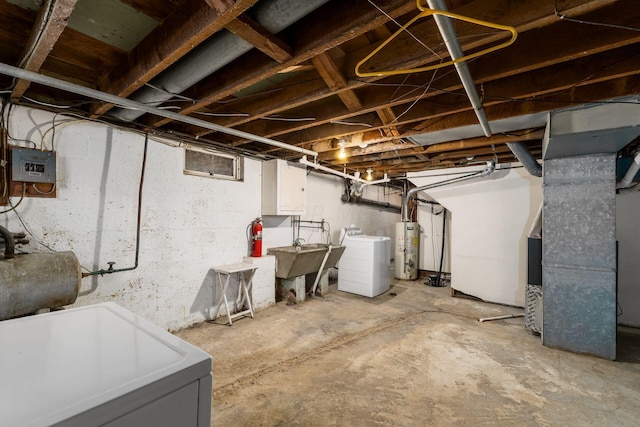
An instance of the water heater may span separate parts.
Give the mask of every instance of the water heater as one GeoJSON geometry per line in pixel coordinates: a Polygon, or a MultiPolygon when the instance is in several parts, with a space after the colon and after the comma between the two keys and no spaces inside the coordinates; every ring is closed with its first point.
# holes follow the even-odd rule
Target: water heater
{"type": "Polygon", "coordinates": [[[401,222],[396,224],[396,232],[395,237],[396,241],[395,248],[395,278],[405,280],[414,280],[418,278],[419,233],[419,224],[416,222],[401,222]]]}

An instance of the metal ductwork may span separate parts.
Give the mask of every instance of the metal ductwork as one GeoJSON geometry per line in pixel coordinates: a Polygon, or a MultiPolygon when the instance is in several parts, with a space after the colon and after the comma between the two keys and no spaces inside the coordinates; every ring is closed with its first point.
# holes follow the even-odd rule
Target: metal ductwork
{"type": "MultiPolygon", "coordinates": [[[[467,95],[483,130],[485,136],[490,137],[492,134],[488,120],[482,106],[482,103],[479,97],[466,61],[462,61],[454,64],[467,95]]],[[[449,17],[435,14],[434,19],[443,38],[451,59],[456,60],[465,56],[458,41],[456,33],[449,17]]],[[[444,0],[427,0],[428,6],[432,9],[448,11],[444,0]]]]}
{"type": "Polygon", "coordinates": [[[515,142],[511,143],[506,144],[511,151],[514,155],[521,163],[526,170],[532,175],[538,177],[542,177],[542,167],[533,156],[524,143],[520,142],[515,142]]]}
{"type": "MultiPolygon", "coordinates": [[[[133,94],[130,99],[149,105],[157,106],[173,98],[174,94],[179,94],[234,60],[251,50],[254,46],[227,30],[223,29],[199,45],[157,77],[151,80],[150,85],[142,88],[133,94]]],[[[307,0],[303,2],[295,0],[275,0],[267,2],[259,2],[254,8],[247,12],[255,21],[272,34],[278,33],[308,14],[329,0],[307,0]]],[[[143,115],[142,111],[118,108],[114,108],[109,114],[114,117],[128,121],[132,121],[143,115]]]]}

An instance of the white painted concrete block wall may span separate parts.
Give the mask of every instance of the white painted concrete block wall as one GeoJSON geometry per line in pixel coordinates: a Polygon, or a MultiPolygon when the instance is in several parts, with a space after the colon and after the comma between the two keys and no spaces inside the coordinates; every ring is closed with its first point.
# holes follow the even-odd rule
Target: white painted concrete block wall
{"type": "MultiPolygon", "coordinates": [[[[251,220],[260,215],[260,162],[246,159],[244,183],[183,175],[183,150],[150,141],[143,193],[140,264],[137,270],[84,279],[76,306],[106,301],[113,301],[163,327],[176,329],[204,320],[211,309],[213,276],[209,271],[212,266],[240,262],[247,253],[245,230],[251,220]]],[[[85,268],[95,270],[108,267],[107,262],[116,261],[115,268],[129,267],[134,264],[137,198],[144,139],[142,135],[118,130],[99,124],[83,122],[56,126],[55,147],[58,154],[58,194],[56,199],[25,199],[18,209],[28,227],[42,242],[56,250],[73,250],[85,268]]],[[[15,108],[12,114],[10,132],[13,137],[29,139],[39,143],[41,135],[51,126],[52,115],[38,110],[15,108]]],[[[4,225],[15,232],[23,229],[14,213],[9,213],[0,218],[4,225]]],[[[41,251],[45,249],[34,243],[28,248],[41,251]]]]}
{"type": "Polygon", "coordinates": [[[639,261],[640,257],[640,191],[626,194],[620,194],[616,196],[616,237],[618,241],[618,301],[622,314],[617,318],[620,324],[636,327],[640,327],[640,265],[639,261]]]}
{"type": "MultiPolygon", "coordinates": [[[[144,186],[139,267],[135,270],[84,279],[76,306],[112,301],[165,328],[174,330],[202,321],[210,316],[213,304],[215,276],[209,269],[214,266],[241,262],[248,253],[246,237],[247,227],[254,218],[260,216],[261,162],[246,158],[244,182],[236,182],[183,175],[183,150],[150,140],[144,186]]],[[[57,153],[57,197],[53,199],[26,198],[17,209],[28,228],[40,241],[56,251],[72,250],[88,270],[107,269],[109,261],[116,261],[115,269],[134,265],[138,189],[144,142],[142,135],[90,122],[61,123],[67,118],[58,115],[56,119],[55,146],[57,153]]],[[[337,243],[339,228],[356,222],[370,234],[390,234],[398,215],[372,208],[341,204],[339,198],[342,192],[342,180],[313,174],[309,175],[310,198],[308,219],[326,219],[331,223],[333,241],[337,243]]],[[[9,129],[11,137],[30,140],[39,146],[42,137],[51,127],[53,115],[39,110],[17,107],[12,112],[9,129]]],[[[281,241],[271,246],[291,244],[290,217],[278,217],[282,230],[275,234],[281,241]]],[[[14,212],[0,216],[0,224],[15,232],[24,229],[14,212]]],[[[32,238],[27,251],[48,251],[32,238]]],[[[52,131],[45,134],[45,147],[50,150],[52,131]]],[[[258,285],[259,299],[266,298],[266,289],[258,285]]],[[[316,236],[305,236],[310,241],[318,241],[316,236]]],[[[265,227],[265,239],[270,230],[265,227]]]]}
{"type": "MultiPolygon", "coordinates": [[[[362,205],[344,204],[340,199],[344,186],[342,178],[313,172],[307,175],[307,213],[301,216],[302,220],[320,221],[323,219],[330,223],[331,231],[331,240],[333,244],[339,244],[340,229],[354,224],[362,228],[365,234],[393,237],[396,222],[400,222],[400,214],[388,210],[362,205]]],[[[265,221],[264,240],[263,245],[265,252],[268,247],[286,246],[292,244],[291,223],[291,217],[264,217],[265,221]]],[[[401,197],[397,192],[378,186],[365,186],[363,192],[363,198],[387,202],[399,206],[401,202],[401,197]]],[[[324,237],[319,230],[307,229],[302,228],[299,236],[307,243],[313,243],[326,242],[326,233],[324,237]]]]}
{"type": "Polygon", "coordinates": [[[259,267],[255,272],[253,281],[252,292],[252,301],[254,309],[260,309],[275,304],[275,256],[266,255],[268,256],[256,257],[244,257],[243,261],[247,263],[253,264],[259,267]]]}
{"type": "MultiPolygon", "coordinates": [[[[523,307],[527,274],[527,262],[526,239],[542,201],[541,179],[533,177],[522,169],[495,171],[491,176],[427,190],[426,193],[451,211],[451,267],[452,279],[451,286],[455,289],[488,301],[523,307]]],[[[426,176],[430,173],[421,172],[410,174],[412,182],[419,186],[442,181],[444,177],[426,176]]],[[[458,168],[447,171],[453,173],[474,170],[467,168],[458,168]]],[[[428,225],[423,222],[422,227],[428,225]]]]}

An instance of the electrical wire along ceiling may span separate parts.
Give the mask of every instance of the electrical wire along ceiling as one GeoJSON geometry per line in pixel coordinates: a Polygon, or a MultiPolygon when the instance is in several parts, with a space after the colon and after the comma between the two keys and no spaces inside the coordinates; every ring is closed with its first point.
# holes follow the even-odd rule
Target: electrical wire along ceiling
{"type": "Polygon", "coordinates": [[[179,0],[0,0],[0,85],[5,102],[42,108],[89,120],[99,120],[264,159],[277,158],[299,161],[304,154],[316,170],[368,174],[374,181],[403,176],[406,172],[494,161],[511,162],[523,155],[539,160],[546,112],[560,108],[637,95],[640,88],[640,9],[635,0],[546,0],[526,2],[499,0],[179,0]]]}

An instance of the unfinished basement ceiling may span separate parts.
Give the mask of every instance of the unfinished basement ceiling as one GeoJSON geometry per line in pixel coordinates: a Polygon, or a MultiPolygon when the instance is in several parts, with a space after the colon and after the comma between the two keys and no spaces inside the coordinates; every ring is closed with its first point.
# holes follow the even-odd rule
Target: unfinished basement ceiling
{"type": "MultiPolygon", "coordinates": [[[[635,0],[551,0],[529,1],[497,0],[446,0],[450,13],[514,27],[519,35],[512,45],[468,61],[469,70],[488,119],[496,125],[490,138],[478,131],[478,120],[453,66],[427,71],[396,74],[397,70],[419,68],[449,61],[447,50],[432,17],[417,20],[359,68],[361,72],[389,73],[382,75],[359,77],[355,70],[358,63],[419,13],[415,0],[87,0],[0,0],[0,62],[221,125],[318,152],[318,161],[336,170],[352,172],[373,169],[374,178],[400,176],[409,171],[457,166],[497,158],[501,163],[514,160],[506,142],[522,142],[540,159],[542,137],[541,114],[559,108],[638,94],[640,87],[639,9],[635,0]],[[341,144],[347,158],[338,158],[341,144]]],[[[150,114],[142,114],[33,83],[0,76],[3,96],[21,104],[74,113],[119,124],[197,139],[198,143],[262,156],[298,160],[298,153],[150,114]]],[[[509,33],[453,18],[451,22],[465,55],[504,43],[509,33]]]]}

